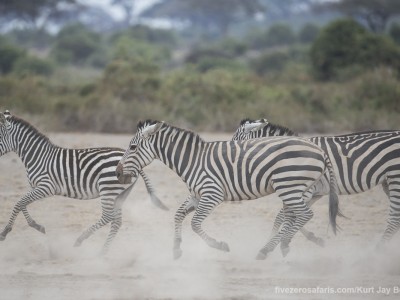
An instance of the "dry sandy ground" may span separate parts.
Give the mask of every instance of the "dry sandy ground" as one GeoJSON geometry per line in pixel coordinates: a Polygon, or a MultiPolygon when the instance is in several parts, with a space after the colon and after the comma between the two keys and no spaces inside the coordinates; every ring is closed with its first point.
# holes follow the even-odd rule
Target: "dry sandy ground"
{"type": "MultiPolygon", "coordinates": [[[[98,255],[108,232],[108,227],[101,229],[79,248],[73,248],[74,240],[100,216],[100,200],[83,201],[59,197],[55,197],[32,204],[28,209],[36,221],[46,227],[47,235],[42,234],[27,226],[22,214],[18,217],[14,229],[0,245],[0,299],[246,299],[377,299],[398,298],[400,294],[400,238],[399,233],[386,250],[375,252],[375,246],[385,227],[388,202],[380,187],[361,195],[340,197],[342,210],[350,219],[339,219],[342,230],[338,236],[334,236],[328,226],[327,197],[323,198],[314,205],[314,219],[306,226],[327,241],[324,249],[310,243],[298,233],[291,244],[291,251],[286,258],[282,258],[279,248],[264,261],[256,261],[254,257],[267,240],[275,215],[281,207],[281,202],[273,195],[262,199],[234,204],[222,204],[205,223],[205,229],[213,236],[228,243],[231,249],[231,253],[222,253],[208,247],[191,230],[189,221],[184,222],[183,241],[183,255],[179,261],[172,260],[173,214],[187,194],[186,187],[176,175],[159,162],[155,162],[145,169],[151,179],[159,196],[171,210],[166,212],[154,207],[149,200],[143,182],[139,180],[124,206],[123,225],[108,254],[104,258],[98,255]],[[390,288],[389,297],[378,293],[381,287],[390,288]]],[[[8,154],[0,158],[0,227],[6,224],[13,206],[28,188],[22,163],[15,154],[8,154]]],[[[51,139],[57,144],[70,147],[117,146],[125,148],[130,139],[127,135],[63,134],[51,134],[51,139]]],[[[228,135],[206,135],[205,140],[229,139],[228,135]]]]}

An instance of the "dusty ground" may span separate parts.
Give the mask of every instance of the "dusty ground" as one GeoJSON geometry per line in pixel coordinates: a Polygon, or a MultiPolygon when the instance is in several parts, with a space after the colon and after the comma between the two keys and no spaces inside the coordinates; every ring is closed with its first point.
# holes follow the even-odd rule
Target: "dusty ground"
{"type": "MultiPolygon", "coordinates": [[[[145,191],[143,182],[139,180],[124,206],[123,225],[108,254],[104,258],[98,255],[108,232],[108,227],[99,231],[79,248],[73,248],[74,240],[100,216],[100,204],[98,200],[84,201],[55,197],[32,204],[28,209],[36,221],[46,227],[47,235],[42,234],[28,227],[22,215],[18,217],[14,229],[0,245],[0,299],[223,299],[388,299],[379,292],[382,287],[390,289],[389,298],[398,298],[400,294],[400,233],[385,251],[375,252],[375,246],[385,227],[388,202],[380,188],[360,195],[340,197],[342,210],[350,219],[338,219],[343,231],[337,236],[333,235],[328,226],[327,197],[314,204],[314,218],[307,227],[326,240],[326,248],[320,248],[307,241],[299,233],[293,241],[290,254],[283,259],[278,249],[264,261],[255,261],[254,257],[267,240],[275,214],[280,210],[281,202],[273,195],[262,199],[234,204],[227,203],[220,206],[205,223],[205,229],[213,236],[230,244],[231,253],[222,253],[208,247],[192,232],[188,221],[184,222],[183,241],[183,257],[176,262],[172,258],[173,218],[175,211],[187,195],[186,188],[176,175],[158,161],[144,169],[155,185],[158,196],[171,208],[169,212],[162,211],[152,205],[145,191]]],[[[0,227],[6,224],[13,206],[28,188],[22,163],[15,154],[8,154],[0,158],[0,227]]],[[[117,146],[125,148],[130,140],[129,135],[51,134],[51,139],[59,145],[72,147],[117,146]]],[[[203,135],[206,140],[229,139],[228,135],[203,135]]]]}

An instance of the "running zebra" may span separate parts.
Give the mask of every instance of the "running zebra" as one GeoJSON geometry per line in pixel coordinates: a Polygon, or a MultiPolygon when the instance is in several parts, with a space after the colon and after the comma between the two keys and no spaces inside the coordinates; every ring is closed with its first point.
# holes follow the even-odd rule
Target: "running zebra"
{"type": "MultiPolygon", "coordinates": [[[[347,195],[360,193],[369,190],[378,185],[382,184],[384,191],[389,198],[390,206],[387,226],[377,246],[381,246],[390,240],[400,227],[400,131],[386,130],[382,131],[359,132],[345,135],[312,137],[308,139],[323,149],[331,160],[337,181],[340,194],[347,195]]],[[[273,136],[292,136],[297,135],[293,131],[281,126],[269,123],[265,119],[257,120],[244,119],[233,136],[233,140],[245,140],[273,136]]],[[[327,195],[327,180],[324,176],[319,184],[313,187],[309,191],[312,204],[323,195],[327,195]]],[[[283,210],[277,215],[275,232],[283,220],[283,210]]]]}
{"type": "MultiPolygon", "coordinates": [[[[28,225],[45,234],[45,228],[34,221],[27,211],[27,206],[35,201],[55,195],[59,195],[79,199],[91,199],[101,197],[102,211],[102,216],[95,224],[82,233],[76,241],[74,246],[80,246],[82,242],[94,233],[99,228],[111,222],[111,228],[102,250],[104,254],[120,228],[122,220],[121,211],[121,206],[134,185],[122,185],[115,179],[115,168],[123,153],[123,149],[109,148],[70,149],[56,146],[44,135],[26,121],[11,115],[8,110],[4,114],[0,112],[0,156],[12,151],[20,157],[26,169],[27,175],[31,188],[29,192],[20,199],[14,207],[9,221],[0,235],[0,240],[3,241],[12,229],[15,219],[21,210],[25,217],[28,225]]],[[[167,209],[155,195],[150,183],[145,174],[140,173],[144,180],[148,191],[154,204],[163,209],[167,209]]]]}
{"type": "MultiPolygon", "coordinates": [[[[282,255],[286,255],[289,250],[289,243],[296,232],[313,216],[313,211],[303,202],[303,195],[324,173],[326,169],[330,170],[330,222],[336,234],[336,217],[338,213],[338,200],[336,192],[336,183],[328,157],[319,147],[303,139],[282,137],[266,140],[214,142],[205,142],[195,133],[171,126],[163,122],[147,120],[138,124],[136,134],[131,141],[116,170],[116,174],[120,182],[126,184],[136,180],[141,170],[157,158],[179,175],[186,184],[190,192],[190,197],[181,205],[176,214],[175,219],[179,226],[188,213],[195,211],[191,224],[193,230],[211,247],[224,251],[229,251],[229,246],[224,242],[219,242],[205,233],[201,226],[203,222],[216,206],[225,201],[251,200],[276,192],[284,203],[286,218],[281,230],[260,250],[257,259],[263,259],[281,242],[282,255]]],[[[181,238],[181,231],[176,229],[174,243],[174,257],[179,258],[182,253],[180,248],[181,238]]]]}

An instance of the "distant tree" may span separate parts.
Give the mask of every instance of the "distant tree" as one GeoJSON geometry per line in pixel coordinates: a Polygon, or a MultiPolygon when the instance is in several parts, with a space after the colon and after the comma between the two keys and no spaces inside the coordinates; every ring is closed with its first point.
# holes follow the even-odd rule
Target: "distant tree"
{"type": "Polygon", "coordinates": [[[46,22],[52,19],[55,20],[61,18],[72,9],[79,5],[76,0],[36,0],[32,1],[20,0],[2,0],[0,3],[0,17],[4,26],[4,21],[17,20],[26,24],[37,27],[40,23],[43,28],[46,24],[46,22]]]}
{"type": "Polygon", "coordinates": [[[135,5],[136,0],[110,0],[110,3],[113,5],[121,7],[124,13],[124,19],[123,24],[124,22],[124,27],[128,27],[132,24],[135,5]]]}
{"type": "Polygon", "coordinates": [[[319,28],[317,25],[310,23],[306,23],[300,30],[298,36],[299,41],[302,43],[310,43],[314,41],[317,36],[319,32],[319,28]]]}
{"type": "Polygon", "coordinates": [[[322,11],[327,10],[335,10],[355,19],[358,19],[364,22],[369,28],[371,30],[375,32],[383,32],[385,29],[390,19],[395,16],[400,15],[400,0],[340,0],[333,2],[320,2],[315,5],[316,10],[322,11]]]}
{"type": "Polygon", "coordinates": [[[383,65],[391,68],[396,71],[400,71],[400,50],[392,40],[385,36],[372,33],[353,20],[348,19],[338,20],[331,23],[323,29],[311,47],[310,56],[313,69],[316,76],[321,79],[332,79],[341,71],[353,66],[358,66],[366,69],[373,68],[383,65]]]}
{"type": "Polygon", "coordinates": [[[393,24],[392,24],[389,30],[389,35],[399,46],[400,44],[400,23],[395,23],[393,24]]]}
{"type": "Polygon", "coordinates": [[[193,26],[209,32],[213,31],[213,30],[224,36],[227,35],[230,27],[233,23],[246,18],[253,17],[258,13],[263,11],[264,9],[258,0],[172,0],[162,0],[140,14],[144,17],[157,18],[167,18],[173,20],[184,22],[188,22],[193,26]]]}
{"type": "Polygon", "coordinates": [[[54,45],[51,51],[51,54],[55,60],[61,63],[67,63],[79,65],[86,63],[89,57],[99,51],[101,51],[101,35],[90,30],[81,24],[73,24],[63,28],[56,37],[54,45]]]}

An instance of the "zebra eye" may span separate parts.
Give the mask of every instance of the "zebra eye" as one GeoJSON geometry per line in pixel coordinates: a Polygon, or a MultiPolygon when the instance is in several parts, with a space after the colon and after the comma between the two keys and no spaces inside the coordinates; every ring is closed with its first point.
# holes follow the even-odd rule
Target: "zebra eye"
{"type": "Polygon", "coordinates": [[[137,145],[131,145],[130,148],[130,150],[135,151],[137,149],[137,145]]]}

